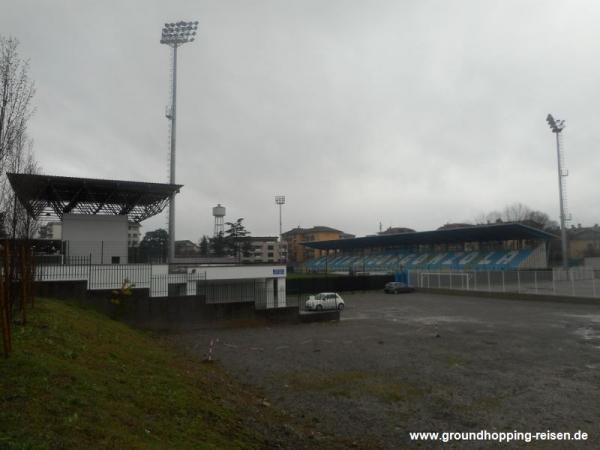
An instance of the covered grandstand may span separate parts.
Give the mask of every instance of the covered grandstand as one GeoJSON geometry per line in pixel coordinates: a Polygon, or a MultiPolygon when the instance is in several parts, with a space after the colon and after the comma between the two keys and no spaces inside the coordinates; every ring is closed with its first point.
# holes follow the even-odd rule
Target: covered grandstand
{"type": "Polygon", "coordinates": [[[386,273],[402,271],[406,269],[431,270],[497,270],[520,269],[548,269],[548,251],[549,241],[558,237],[543,230],[519,223],[496,223],[491,224],[441,230],[370,236],[350,239],[304,242],[307,247],[326,251],[327,255],[305,262],[304,269],[310,272],[351,272],[386,273]]]}
{"type": "Polygon", "coordinates": [[[113,215],[127,216],[130,221],[138,223],[161,212],[167,205],[169,197],[174,193],[178,193],[183,185],[130,181],[71,177],[35,174],[6,173],[11,185],[17,197],[30,216],[35,219],[40,218],[47,219],[51,217],[62,219],[68,214],[100,216],[105,215],[113,215]]]}

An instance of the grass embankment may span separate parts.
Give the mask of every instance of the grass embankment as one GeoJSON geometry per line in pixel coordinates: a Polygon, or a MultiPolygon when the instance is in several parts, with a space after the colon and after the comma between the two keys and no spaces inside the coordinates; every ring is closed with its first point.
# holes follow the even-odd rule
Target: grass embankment
{"type": "MultiPolygon", "coordinates": [[[[55,449],[109,448],[122,449],[151,448],[260,448],[273,446],[267,422],[282,424],[283,420],[267,403],[231,380],[218,365],[201,364],[175,351],[159,339],[93,312],[55,300],[40,300],[30,312],[28,326],[15,326],[13,338],[14,353],[6,360],[0,359],[0,449],[55,449]]],[[[292,438],[303,440],[300,431],[290,426],[292,438]]]]}

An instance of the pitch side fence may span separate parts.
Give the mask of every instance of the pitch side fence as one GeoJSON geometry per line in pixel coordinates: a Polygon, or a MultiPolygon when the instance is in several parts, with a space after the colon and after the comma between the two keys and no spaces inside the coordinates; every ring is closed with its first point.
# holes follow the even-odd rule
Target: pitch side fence
{"type": "Polygon", "coordinates": [[[560,269],[535,271],[535,270],[478,271],[442,271],[414,270],[409,272],[409,283],[418,288],[426,288],[489,292],[515,293],[564,296],[600,298],[600,270],[588,268],[576,268],[567,270],[560,269]]]}

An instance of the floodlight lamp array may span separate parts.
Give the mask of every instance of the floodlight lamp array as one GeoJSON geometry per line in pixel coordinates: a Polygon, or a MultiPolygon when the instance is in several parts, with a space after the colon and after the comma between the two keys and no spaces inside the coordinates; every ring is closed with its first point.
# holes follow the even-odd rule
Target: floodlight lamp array
{"type": "Polygon", "coordinates": [[[285,196],[275,196],[275,201],[277,205],[281,205],[285,204],[285,196]]]}
{"type": "Polygon", "coordinates": [[[549,113],[546,119],[546,120],[550,127],[553,133],[559,133],[564,129],[565,125],[565,120],[557,120],[550,114],[549,113]]]}
{"type": "Polygon", "coordinates": [[[174,23],[165,23],[162,32],[160,43],[172,46],[175,46],[194,41],[198,25],[198,21],[190,22],[181,21],[174,23]]]}

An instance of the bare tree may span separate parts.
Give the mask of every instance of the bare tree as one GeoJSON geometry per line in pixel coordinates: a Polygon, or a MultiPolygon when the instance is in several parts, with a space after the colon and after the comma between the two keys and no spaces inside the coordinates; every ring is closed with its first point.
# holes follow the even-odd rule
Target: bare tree
{"type": "Polygon", "coordinates": [[[505,222],[515,222],[524,223],[545,230],[553,230],[559,227],[557,222],[550,219],[548,215],[541,211],[533,210],[521,203],[517,202],[506,206],[500,211],[496,210],[475,217],[475,222],[479,224],[505,222]]]}
{"type": "MultiPolygon", "coordinates": [[[[22,239],[32,239],[39,226],[38,221],[31,218],[21,203],[17,199],[12,189],[8,189],[5,198],[5,204],[6,220],[10,225],[9,231],[8,235],[13,239],[17,238],[22,239]]],[[[18,141],[8,165],[8,171],[15,173],[35,174],[40,172],[40,168],[35,159],[32,149],[33,145],[32,141],[25,136],[18,141]]]]}
{"type": "Polygon", "coordinates": [[[34,83],[29,79],[29,64],[20,57],[18,51],[18,39],[0,36],[0,178],[0,207],[3,212],[5,230],[7,224],[11,224],[11,236],[25,237],[31,233],[31,223],[25,218],[24,211],[17,205],[5,175],[8,171],[34,173],[39,170],[31,151],[32,144],[26,133],[28,121],[33,113],[32,99],[35,93],[34,83]],[[18,231],[20,222],[25,225],[18,231]]]}
{"type": "Polygon", "coordinates": [[[21,59],[18,53],[18,40],[14,38],[7,38],[0,36],[0,165],[12,153],[15,147],[26,131],[27,122],[33,113],[31,102],[35,93],[34,83],[28,79],[29,63],[21,59]]]}

